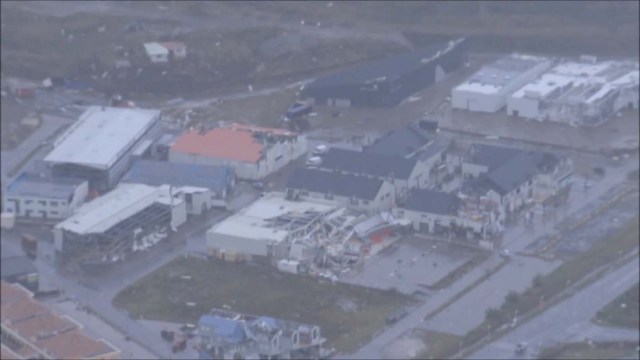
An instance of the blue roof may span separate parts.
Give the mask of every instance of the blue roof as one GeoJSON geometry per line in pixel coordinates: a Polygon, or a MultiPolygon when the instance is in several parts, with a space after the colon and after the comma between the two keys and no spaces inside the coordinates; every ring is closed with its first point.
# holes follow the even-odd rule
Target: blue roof
{"type": "Polygon", "coordinates": [[[51,199],[67,200],[74,192],[77,187],[86,181],[83,179],[63,177],[42,177],[36,174],[24,172],[11,182],[7,188],[7,194],[15,196],[24,196],[51,199]]]}
{"type": "Polygon", "coordinates": [[[175,163],[164,161],[147,160],[139,159],[133,165],[127,174],[123,177],[122,182],[135,183],[140,183],[152,186],[159,186],[165,184],[173,186],[182,186],[201,187],[210,189],[218,194],[222,193],[228,186],[233,176],[232,168],[222,165],[218,166],[214,165],[199,165],[183,163],[175,163]]]}
{"type": "Polygon", "coordinates": [[[204,326],[211,327],[215,336],[223,338],[227,341],[235,343],[239,343],[245,340],[245,332],[241,323],[233,320],[213,315],[202,315],[198,322],[199,326],[204,326]]]}

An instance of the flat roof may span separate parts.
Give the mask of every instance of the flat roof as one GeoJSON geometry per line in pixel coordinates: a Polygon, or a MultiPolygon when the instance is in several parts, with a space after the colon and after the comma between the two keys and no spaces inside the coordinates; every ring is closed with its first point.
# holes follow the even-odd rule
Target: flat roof
{"type": "Polygon", "coordinates": [[[55,141],[53,150],[43,160],[48,163],[59,164],[69,163],[104,170],[109,168],[151,128],[159,120],[160,110],[155,110],[105,107],[92,106],[88,108],[72,126],[68,129],[55,141]]]}
{"type": "Polygon", "coordinates": [[[475,73],[466,81],[453,89],[455,90],[476,92],[486,94],[493,94],[498,92],[504,87],[515,80],[517,80],[522,74],[538,65],[548,61],[546,58],[528,55],[516,54],[512,54],[483,67],[475,73]]]}
{"type": "Polygon", "coordinates": [[[534,94],[541,99],[544,99],[556,90],[568,86],[572,86],[572,84],[583,83],[580,79],[564,75],[548,73],[544,73],[540,78],[529,83],[514,93],[511,97],[518,98],[522,98],[527,97],[528,94],[534,94]]]}
{"type": "Polygon", "coordinates": [[[283,193],[269,193],[235,214],[210,228],[207,233],[221,234],[253,239],[278,242],[286,240],[289,233],[285,226],[279,226],[274,220],[279,217],[289,215],[293,216],[309,214],[310,217],[317,213],[326,213],[334,211],[340,208],[338,204],[327,201],[290,201],[286,199],[283,193]]]}
{"type": "Polygon", "coordinates": [[[7,195],[11,196],[28,197],[66,200],[72,195],[77,187],[86,182],[86,180],[73,178],[64,178],[42,177],[36,174],[28,173],[23,173],[7,186],[7,195]]]}
{"type": "MultiPolygon", "coordinates": [[[[126,219],[141,211],[155,202],[167,203],[162,198],[169,198],[169,186],[163,186],[157,187],[141,184],[122,184],[104,195],[84,204],[75,211],[73,216],[58,224],[55,227],[79,234],[100,233],[104,232],[126,219]]],[[[178,199],[174,199],[176,204],[181,201],[178,199]]]]}

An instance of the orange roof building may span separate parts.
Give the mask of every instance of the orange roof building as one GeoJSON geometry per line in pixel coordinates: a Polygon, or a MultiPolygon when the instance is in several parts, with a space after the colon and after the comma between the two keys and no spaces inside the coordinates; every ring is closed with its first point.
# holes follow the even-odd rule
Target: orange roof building
{"type": "Polygon", "coordinates": [[[215,128],[207,131],[191,130],[179,137],[170,150],[169,161],[183,163],[221,165],[228,165],[233,168],[238,177],[251,180],[257,180],[272,173],[292,161],[304,155],[307,150],[307,144],[306,137],[284,129],[258,127],[239,124],[232,124],[225,127],[215,128]]]}

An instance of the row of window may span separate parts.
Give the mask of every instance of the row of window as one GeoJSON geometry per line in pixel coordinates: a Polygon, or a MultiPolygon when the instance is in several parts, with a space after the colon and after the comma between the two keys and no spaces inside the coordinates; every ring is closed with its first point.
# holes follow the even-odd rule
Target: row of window
{"type": "MultiPolygon", "coordinates": [[[[66,205],[66,202],[62,201],[61,202],[55,201],[48,201],[49,206],[56,207],[59,205],[63,206],[66,205]]],[[[42,206],[47,206],[47,201],[45,200],[38,200],[37,203],[42,206]]],[[[34,200],[25,200],[24,203],[25,205],[29,205],[34,203],[34,200]]]]}

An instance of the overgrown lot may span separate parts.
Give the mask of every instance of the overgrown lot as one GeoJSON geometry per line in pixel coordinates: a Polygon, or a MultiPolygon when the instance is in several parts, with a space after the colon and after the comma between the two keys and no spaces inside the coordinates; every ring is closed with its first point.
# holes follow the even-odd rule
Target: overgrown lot
{"type": "Polygon", "coordinates": [[[640,317],[639,284],[637,284],[599,311],[595,319],[596,323],[605,325],[623,327],[634,329],[640,329],[640,317]]]}
{"type": "Polygon", "coordinates": [[[411,304],[413,300],[401,294],[336,283],[321,282],[305,277],[281,273],[271,268],[228,263],[222,261],[180,257],[149,275],[116,296],[113,301],[115,306],[126,310],[135,318],[142,316],[146,319],[196,323],[199,317],[214,308],[230,307],[234,311],[276,317],[320,325],[324,336],[329,340],[329,345],[340,351],[351,351],[370,339],[371,335],[384,325],[386,316],[399,307],[411,304]],[[189,301],[196,306],[188,306],[189,301]]]}

